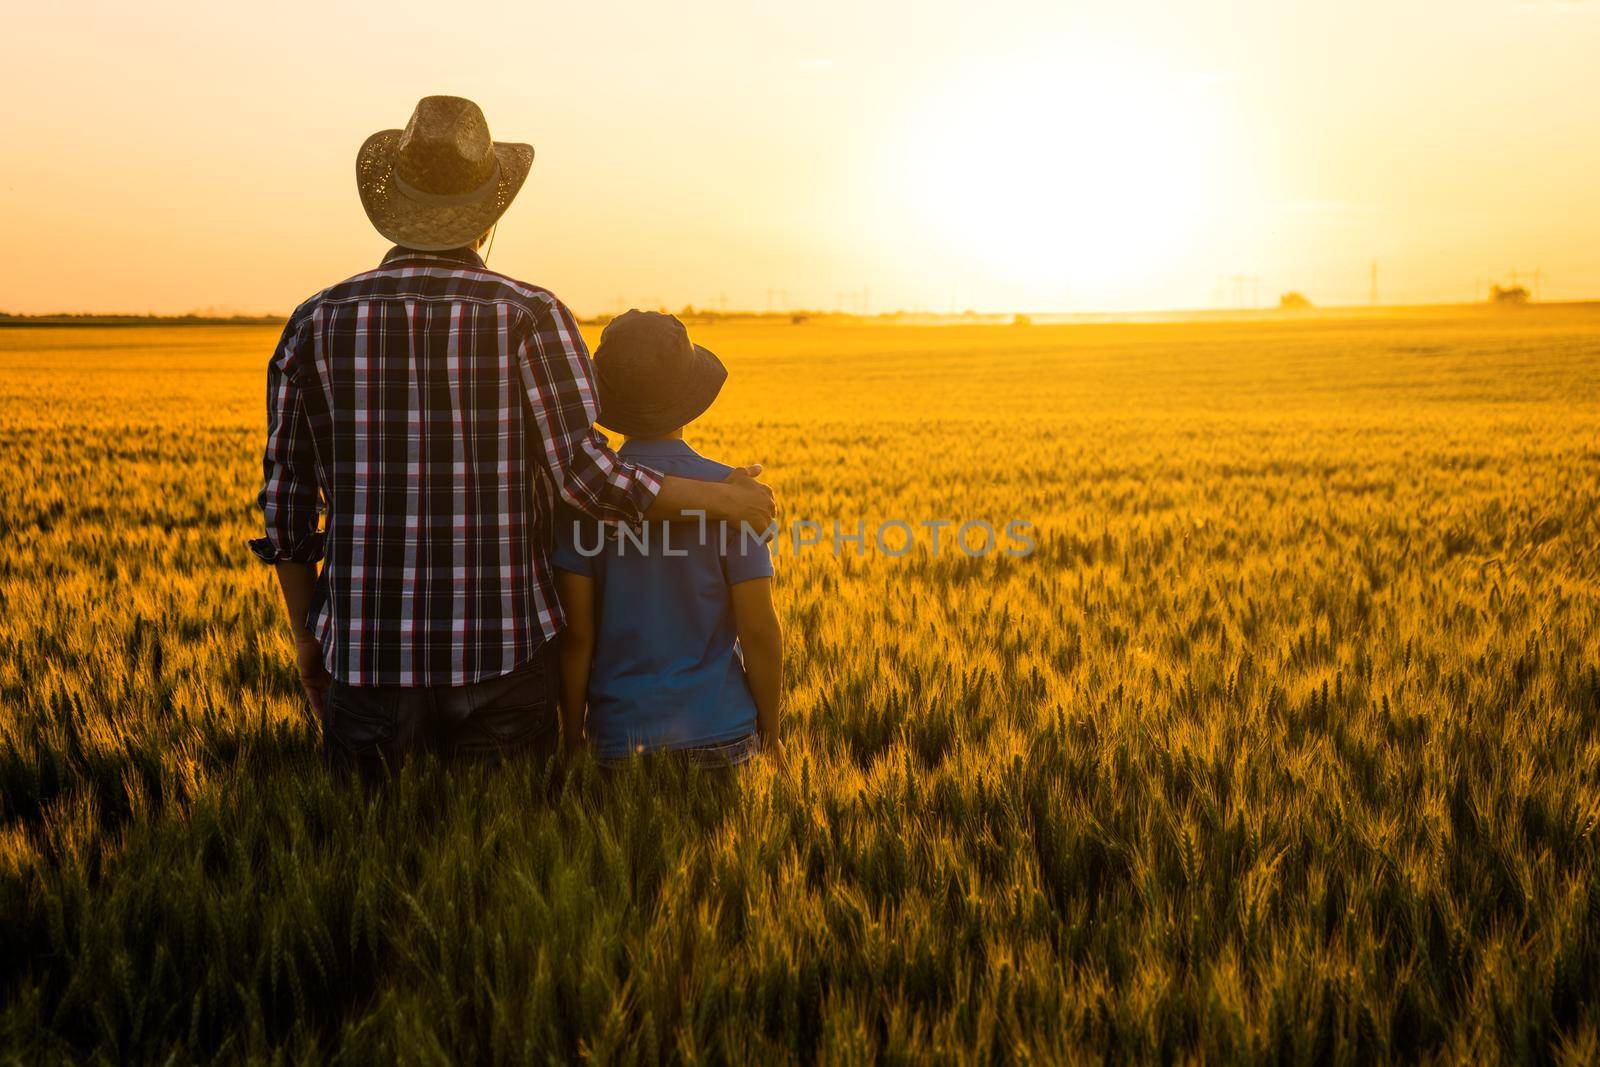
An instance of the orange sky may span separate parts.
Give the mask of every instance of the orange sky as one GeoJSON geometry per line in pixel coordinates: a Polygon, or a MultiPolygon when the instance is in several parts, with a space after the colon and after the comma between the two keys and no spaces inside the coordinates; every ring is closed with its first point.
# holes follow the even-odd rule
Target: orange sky
{"type": "Polygon", "coordinates": [[[286,311],[314,290],[370,265],[386,247],[362,216],[352,180],[354,150],[369,131],[403,124],[418,95],[445,91],[478,99],[498,136],[535,144],[535,170],[497,237],[493,266],[551,288],[581,313],[660,303],[766,308],[772,290],[803,306],[885,308],[1099,310],[1230,305],[1235,274],[1257,277],[1263,301],[1292,286],[1321,303],[1365,302],[1373,258],[1385,302],[1460,301],[1512,269],[1543,268],[1545,298],[1600,297],[1600,0],[1377,2],[867,4],[824,0],[815,3],[553,4],[324,5],[34,5],[8,11],[0,62],[4,258],[0,262],[0,310],[286,311]]]}

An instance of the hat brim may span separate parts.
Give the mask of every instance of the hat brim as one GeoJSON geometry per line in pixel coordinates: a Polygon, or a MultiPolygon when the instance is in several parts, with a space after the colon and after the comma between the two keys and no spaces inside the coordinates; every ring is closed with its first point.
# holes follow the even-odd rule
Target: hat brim
{"type": "Polygon", "coordinates": [[[528,176],[534,156],[533,146],[521,143],[493,142],[498,164],[497,181],[480,196],[464,203],[426,203],[406,195],[392,179],[394,159],[403,130],[391,129],[372,134],[361,146],[356,163],[357,184],[364,210],[375,228],[386,238],[402,246],[429,252],[465,247],[489,229],[507,209],[528,176]]]}
{"type": "Polygon", "coordinates": [[[602,383],[597,388],[599,407],[598,424],[611,431],[634,437],[649,437],[668,433],[693,421],[705,412],[715,400],[727,378],[727,370],[715,353],[699,345],[693,345],[695,360],[675,396],[658,404],[653,404],[648,411],[631,409],[618,404],[615,397],[610,396],[602,383]]]}

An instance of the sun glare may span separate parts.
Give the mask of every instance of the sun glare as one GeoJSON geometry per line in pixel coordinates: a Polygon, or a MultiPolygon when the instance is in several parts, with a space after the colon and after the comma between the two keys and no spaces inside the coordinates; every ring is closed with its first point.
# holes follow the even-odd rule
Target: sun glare
{"type": "Polygon", "coordinates": [[[1024,64],[980,71],[959,79],[923,112],[907,154],[912,171],[905,188],[913,191],[922,224],[995,280],[1039,286],[1111,283],[1162,266],[1183,251],[1204,221],[1223,159],[1206,106],[1206,82],[1103,60],[1092,64],[1024,64]]]}

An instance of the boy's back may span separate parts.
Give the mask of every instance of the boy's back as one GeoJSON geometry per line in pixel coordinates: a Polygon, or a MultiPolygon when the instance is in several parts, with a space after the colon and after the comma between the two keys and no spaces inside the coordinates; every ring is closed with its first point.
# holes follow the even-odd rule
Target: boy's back
{"type": "MultiPolygon", "coordinates": [[[[646,523],[638,533],[602,531],[596,522],[568,517],[559,523],[555,559],[557,569],[593,580],[594,652],[587,688],[587,730],[597,758],[619,760],[636,751],[718,747],[749,738],[756,732],[757,712],[738,643],[733,586],[773,576],[772,560],[766,544],[716,525],[646,523]]],[[[618,450],[623,458],[667,475],[721,482],[733,469],[702,456],[680,439],[634,439],[618,450]]]]}

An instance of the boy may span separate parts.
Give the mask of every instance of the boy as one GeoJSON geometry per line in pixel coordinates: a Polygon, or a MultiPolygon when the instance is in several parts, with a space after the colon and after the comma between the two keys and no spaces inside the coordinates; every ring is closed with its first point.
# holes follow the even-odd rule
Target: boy
{"type": "MultiPolygon", "coordinates": [[[[588,741],[601,765],[618,765],[637,753],[678,750],[700,765],[724,767],[746,763],[759,749],[778,754],[782,671],[781,629],[772,601],[770,551],[756,534],[707,522],[647,523],[636,529],[621,529],[568,515],[556,524],[557,587],[566,622],[560,641],[562,724],[569,749],[588,741]]],[[[626,436],[620,457],[661,473],[718,482],[733,469],[701,456],[683,441],[683,427],[708,410],[726,378],[726,369],[711,352],[691,343],[683,323],[669,315],[631,310],[607,325],[594,355],[601,425],[626,436]]]]}

